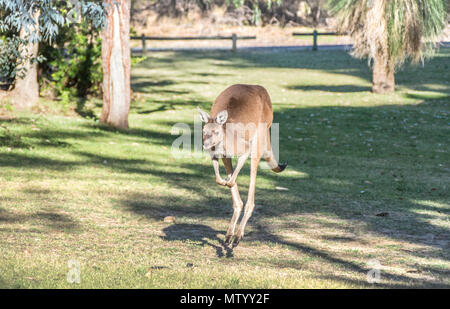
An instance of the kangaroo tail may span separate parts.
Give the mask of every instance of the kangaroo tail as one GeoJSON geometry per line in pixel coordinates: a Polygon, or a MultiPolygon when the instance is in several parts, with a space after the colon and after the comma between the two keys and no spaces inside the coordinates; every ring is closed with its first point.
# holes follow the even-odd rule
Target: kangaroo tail
{"type": "Polygon", "coordinates": [[[272,150],[270,150],[268,154],[264,159],[265,159],[269,166],[274,172],[279,173],[281,172],[286,168],[288,164],[287,162],[280,164],[276,161],[272,150]]]}

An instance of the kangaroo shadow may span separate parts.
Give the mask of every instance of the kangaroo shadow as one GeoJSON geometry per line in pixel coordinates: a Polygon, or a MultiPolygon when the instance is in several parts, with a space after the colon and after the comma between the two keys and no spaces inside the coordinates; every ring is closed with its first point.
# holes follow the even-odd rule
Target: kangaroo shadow
{"type": "Polygon", "coordinates": [[[224,257],[230,258],[233,257],[233,250],[227,247],[222,239],[218,237],[218,234],[223,234],[223,232],[218,231],[208,226],[199,224],[173,224],[163,229],[165,236],[161,236],[162,239],[170,241],[184,241],[191,240],[189,241],[199,242],[201,247],[209,246],[215,249],[216,253],[219,258],[224,257]],[[215,243],[219,243],[220,245],[215,245],[215,243]]]}

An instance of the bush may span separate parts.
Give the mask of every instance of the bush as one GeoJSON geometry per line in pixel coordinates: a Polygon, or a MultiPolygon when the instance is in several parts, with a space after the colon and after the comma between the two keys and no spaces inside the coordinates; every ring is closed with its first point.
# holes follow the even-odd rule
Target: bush
{"type": "Polygon", "coordinates": [[[22,78],[25,76],[26,72],[24,65],[27,61],[36,62],[42,61],[43,57],[39,56],[35,58],[30,59],[25,56],[27,49],[26,42],[17,36],[8,34],[2,34],[0,37],[0,90],[11,90],[15,82],[16,78],[22,78]]]}
{"type": "Polygon", "coordinates": [[[62,29],[56,40],[53,44],[47,44],[42,46],[41,51],[46,60],[41,66],[41,88],[43,93],[51,94],[55,97],[59,97],[63,101],[69,101],[74,97],[80,97],[84,98],[90,96],[100,97],[102,94],[101,90],[102,78],[103,78],[101,60],[101,39],[99,33],[89,25],[79,25],[81,26],[62,29]]]}
{"type": "Polygon", "coordinates": [[[104,26],[106,21],[105,16],[105,5],[103,5],[101,0],[79,1],[76,4],[71,1],[12,0],[0,0],[0,83],[11,88],[15,80],[24,76],[26,69],[23,64],[29,61],[44,61],[43,57],[27,53],[27,47],[28,43],[54,42],[56,37],[64,37],[60,33],[69,33],[74,28],[69,28],[69,25],[77,26],[72,23],[76,20],[86,25],[92,25],[91,28],[100,28],[104,26]]]}

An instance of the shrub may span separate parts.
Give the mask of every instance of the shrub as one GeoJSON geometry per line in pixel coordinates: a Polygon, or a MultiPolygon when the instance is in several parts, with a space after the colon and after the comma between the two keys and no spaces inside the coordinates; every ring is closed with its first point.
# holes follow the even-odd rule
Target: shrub
{"type": "Polygon", "coordinates": [[[53,96],[61,98],[63,101],[68,100],[74,97],[101,96],[102,71],[101,58],[101,39],[99,33],[89,25],[81,25],[77,27],[67,27],[62,30],[53,44],[49,44],[43,45],[41,51],[43,55],[47,60],[41,65],[41,89],[45,92],[50,92],[53,96]]]}

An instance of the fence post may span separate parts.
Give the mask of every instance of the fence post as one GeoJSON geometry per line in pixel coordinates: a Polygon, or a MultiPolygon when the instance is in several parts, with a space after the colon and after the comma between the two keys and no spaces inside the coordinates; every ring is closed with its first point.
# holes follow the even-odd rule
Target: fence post
{"type": "Polygon", "coordinates": [[[145,56],[146,56],[147,52],[146,43],[146,39],[144,34],[141,35],[142,45],[142,55],[145,56]]]}
{"type": "Polygon", "coordinates": [[[317,51],[318,50],[317,43],[317,31],[316,28],[313,32],[313,51],[317,51]]]}
{"type": "Polygon", "coordinates": [[[236,52],[237,48],[237,36],[234,32],[232,35],[232,52],[236,52]]]}

